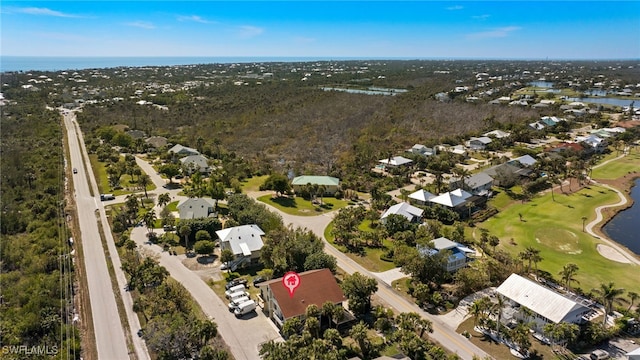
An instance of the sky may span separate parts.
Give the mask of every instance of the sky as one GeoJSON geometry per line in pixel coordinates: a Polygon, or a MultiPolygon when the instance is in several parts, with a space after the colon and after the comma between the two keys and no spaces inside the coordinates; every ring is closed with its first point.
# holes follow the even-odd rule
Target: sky
{"type": "Polygon", "coordinates": [[[0,4],[1,56],[89,56],[93,57],[142,56],[350,57],[367,58],[465,58],[502,59],[640,59],[640,1],[445,1],[256,1],[24,1],[3,0],[0,4]]]}

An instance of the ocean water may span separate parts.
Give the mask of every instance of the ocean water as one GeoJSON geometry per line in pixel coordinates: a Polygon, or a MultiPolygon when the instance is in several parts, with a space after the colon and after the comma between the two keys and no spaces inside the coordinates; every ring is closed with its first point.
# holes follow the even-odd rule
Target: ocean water
{"type": "Polygon", "coordinates": [[[164,66],[219,63],[243,63],[266,62],[301,62],[318,61],[341,60],[374,60],[372,59],[339,57],[335,58],[327,57],[48,57],[0,56],[0,72],[19,71],[50,71],[71,70],[122,67],[164,66]]]}

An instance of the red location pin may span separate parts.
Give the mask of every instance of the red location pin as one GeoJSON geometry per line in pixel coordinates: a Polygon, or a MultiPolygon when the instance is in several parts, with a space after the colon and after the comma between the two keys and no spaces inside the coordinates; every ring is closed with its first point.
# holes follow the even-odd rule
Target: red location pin
{"type": "Polygon", "coordinates": [[[288,289],[290,297],[292,298],[296,289],[300,286],[301,280],[299,275],[295,272],[290,271],[292,272],[288,272],[283,276],[282,281],[283,285],[288,289]]]}

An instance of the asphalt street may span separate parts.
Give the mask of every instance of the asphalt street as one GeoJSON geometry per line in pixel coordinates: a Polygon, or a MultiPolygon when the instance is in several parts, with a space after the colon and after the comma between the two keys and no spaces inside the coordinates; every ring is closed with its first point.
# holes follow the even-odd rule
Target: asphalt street
{"type": "Polygon", "coordinates": [[[127,359],[132,358],[142,360],[150,359],[144,342],[136,336],[140,325],[137,316],[133,310],[133,301],[131,295],[123,290],[126,283],[126,279],[122,270],[120,260],[108,225],[103,226],[107,245],[119,288],[120,294],[113,293],[111,280],[107,265],[107,260],[100,236],[97,215],[103,224],[108,224],[103,206],[100,202],[98,188],[89,161],[81,132],[75,121],[75,113],[69,112],[63,115],[68,136],[71,166],[77,169],[77,174],[73,174],[73,179],[78,217],[84,254],[84,258],[97,352],[98,359],[127,359]],[[126,341],[124,329],[119,317],[115,296],[121,296],[128,320],[130,335],[134,343],[135,353],[129,353],[126,341]],[[90,186],[93,190],[94,197],[90,194],[90,186]]]}

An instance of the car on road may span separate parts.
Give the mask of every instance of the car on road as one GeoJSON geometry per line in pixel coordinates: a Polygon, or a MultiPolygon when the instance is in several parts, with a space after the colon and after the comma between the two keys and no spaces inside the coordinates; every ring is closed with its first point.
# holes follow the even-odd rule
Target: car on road
{"type": "Polygon", "coordinates": [[[100,199],[101,201],[114,200],[115,198],[116,197],[112,194],[100,194],[100,199]]]}
{"type": "Polygon", "coordinates": [[[77,174],[78,172],[77,168],[73,168],[73,174],[77,174]]]}

